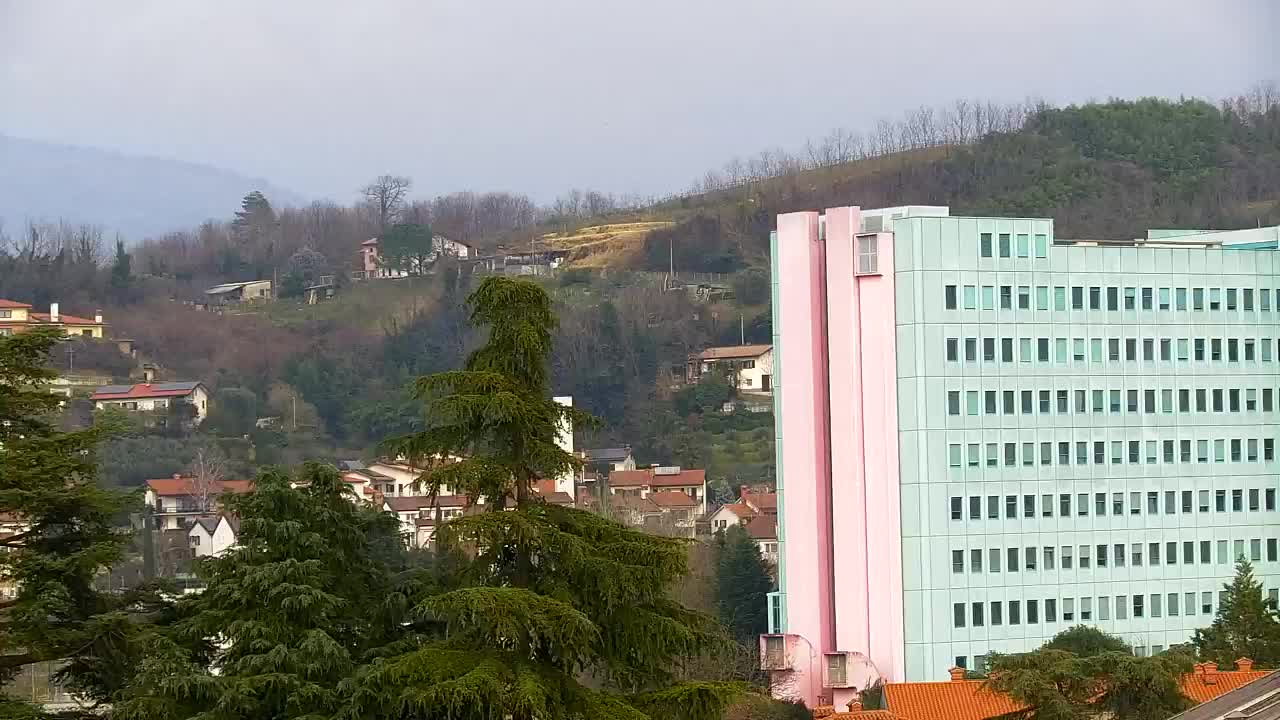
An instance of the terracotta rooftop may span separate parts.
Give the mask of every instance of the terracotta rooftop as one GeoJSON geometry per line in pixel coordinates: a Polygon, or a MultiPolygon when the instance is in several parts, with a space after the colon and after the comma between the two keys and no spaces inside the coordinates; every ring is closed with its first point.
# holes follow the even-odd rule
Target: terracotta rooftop
{"type": "Polygon", "coordinates": [[[707,348],[698,354],[698,358],[704,360],[714,360],[741,359],[759,357],[773,348],[768,344],[757,344],[755,345],[748,345],[707,348]]]}
{"type": "Polygon", "coordinates": [[[177,397],[185,397],[191,394],[203,384],[197,382],[143,383],[132,385],[114,385],[98,387],[90,400],[120,400],[177,397]]]}
{"type": "MultiPolygon", "coordinates": [[[[193,477],[176,475],[170,478],[158,479],[150,479],[145,482],[148,488],[158,496],[166,497],[181,496],[189,496],[194,494],[193,477]]],[[[243,493],[253,491],[253,481],[245,480],[221,480],[212,482],[214,493],[219,494],[226,492],[243,493]]]]}
{"type": "Polygon", "coordinates": [[[671,508],[684,507],[694,507],[699,503],[683,492],[675,491],[662,491],[649,494],[649,500],[660,507],[667,507],[671,508]]]}
{"type": "MultiPolygon", "coordinates": [[[[982,680],[954,679],[946,682],[922,682],[892,683],[884,685],[884,700],[889,711],[905,720],[983,720],[1020,709],[1019,705],[1006,696],[988,690],[982,680]]],[[[1180,685],[1184,695],[1197,704],[1206,702],[1271,674],[1265,670],[1253,670],[1251,661],[1242,659],[1237,661],[1237,670],[1219,671],[1208,664],[1197,665],[1195,670],[1182,678],[1180,685]]],[[[963,677],[963,670],[952,669],[953,677],[963,677]]]]}
{"type": "MultiPolygon", "coordinates": [[[[59,313],[59,317],[56,323],[68,325],[101,325],[106,323],[99,323],[94,320],[63,313],[59,313]]],[[[28,313],[31,320],[35,322],[53,323],[54,322],[49,314],[45,313],[28,313]]]]}
{"type": "Polygon", "coordinates": [[[708,513],[708,517],[722,510],[727,510],[737,516],[740,520],[752,518],[758,513],[747,505],[739,502],[740,503],[728,503],[708,513]]]}
{"type": "Polygon", "coordinates": [[[763,512],[776,513],[777,509],[777,494],[772,492],[752,492],[744,487],[740,493],[739,502],[752,505],[763,512]]]}
{"type": "Polygon", "coordinates": [[[753,539],[758,540],[777,540],[777,520],[776,516],[770,515],[760,515],[754,517],[746,523],[745,528],[747,535],[753,539]]]}
{"type": "Polygon", "coordinates": [[[643,486],[658,487],[676,487],[697,486],[705,484],[705,471],[700,469],[696,470],[682,469],[679,473],[667,475],[655,473],[653,468],[640,470],[620,470],[609,473],[609,487],[639,487],[643,486]]]}
{"type": "Polygon", "coordinates": [[[4,299],[0,299],[0,308],[9,309],[28,309],[33,307],[29,304],[4,299]]]}
{"type": "Polygon", "coordinates": [[[981,680],[953,680],[940,682],[915,682],[886,684],[883,688],[885,704],[892,713],[908,720],[983,720],[1020,709],[1019,705],[1006,696],[987,690],[981,680]]]}

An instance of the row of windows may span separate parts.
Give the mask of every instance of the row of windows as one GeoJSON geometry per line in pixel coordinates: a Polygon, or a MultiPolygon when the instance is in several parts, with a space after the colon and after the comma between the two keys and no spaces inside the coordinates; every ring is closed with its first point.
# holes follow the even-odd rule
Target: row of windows
{"type": "MultiPolygon", "coordinates": [[[[1155,656],[1159,655],[1165,651],[1165,645],[1153,644],[1148,651],[1148,647],[1144,645],[1133,645],[1133,654],[1138,657],[1147,657],[1149,652],[1150,656],[1155,656]]],[[[983,655],[974,656],[975,664],[974,668],[985,670],[987,666],[987,656],[983,655]]],[[[955,656],[954,666],[964,669],[968,668],[968,656],[963,655],[955,656]]],[[[1194,611],[1187,611],[1185,615],[1194,615],[1194,611]]]]}
{"type": "MultiPolygon", "coordinates": [[[[952,574],[1001,573],[1002,556],[1004,560],[1004,571],[1008,573],[1077,569],[1140,567],[1144,566],[1144,543],[1104,544],[1054,547],[996,548],[951,551],[952,574]]],[[[1168,541],[1163,544],[1163,562],[1160,542],[1145,543],[1145,562],[1150,566],[1169,565],[1228,564],[1228,540],[1168,541]]],[[[1263,539],[1234,540],[1234,558],[1263,562],[1263,539]]],[[[1267,538],[1265,544],[1266,562],[1278,562],[1278,542],[1276,538],[1267,538]]]]}
{"type": "MultiPolygon", "coordinates": [[[[1214,591],[1122,595],[1108,596],[1069,598],[1042,600],[1019,600],[961,603],[953,603],[953,628],[1030,624],[1059,622],[1059,609],[1061,622],[1110,621],[1114,610],[1114,620],[1169,617],[1204,615],[1214,615],[1214,591]]],[[[1268,594],[1273,601],[1280,597],[1278,590],[1272,589],[1268,594]]],[[[1220,609],[1224,591],[1218,590],[1217,604],[1220,609]]]]}
{"type": "Polygon", "coordinates": [[[1061,365],[1071,363],[1137,362],[1259,362],[1268,363],[1280,354],[1280,340],[1266,338],[1074,338],[949,337],[945,339],[945,355],[947,362],[984,363],[1052,363],[1061,365]]]}
{"type": "MultiPolygon", "coordinates": [[[[1276,488],[1251,488],[1246,491],[1242,489],[1230,489],[1230,504],[1227,489],[1163,491],[1163,504],[1160,491],[1146,491],[1144,505],[1142,492],[1099,492],[1093,493],[1093,515],[1100,516],[1142,515],[1144,508],[1147,515],[1167,514],[1201,512],[1235,512],[1276,511],[1276,488]]],[[[1010,494],[1002,496],[987,494],[985,520],[1046,517],[1070,517],[1073,513],[1073,502],[1076,516],[1088,516],[1090,512],[1090,493],[1059,493],[1055,498],[1055,494],[1025,494],[1021,496],[1010,494]]],[[[962,521],[965,515],[965,497],[952,495],[948,503],[951,521],[962,521]]],[[[982,496],[968,496],[967,518],[973,521],[984,519],[982,496]]]]}
{"type": "Polygon", "coordinates": [[[979,234],[979,255],[983,258],[992,258],[997,251],[1000,258],[1030,258],[1034,252],[1034,258],[1047,258],[1049,243],[1047,234],[1037,234],[1033,235],[1024,233],[1015,234],[1007,233],[994,234],[988,232],[979,234]]]}
{"type": "Polygon", "coordinates": [[[944,288],[944,308],[948,310],[1016,310],[1061,311],[1072,310],[1137,311],[1188,311],[1271,312],[1273,307],[1280,311],[1280,289],[1228,288],[1208,287],[1184,288],[1152,287],[1009,285],[960,285],[946,284],[944,288]]]}
{"type": "Polygon", "coordinates": [[[1155,389],[1025,390],[950,390],[946,391],[946,413],[951,416],[1035,414],[1138,413],[1205,413],[1274,412],[1274,394],[1273,388],[1242,388],[1155,389]]]}
{"type": "MultiPolygon", "coordinates": [[[[1243,462],[1259,462],[1259,446],[1263,463],[1275,460],[1275,438],[1245,439],[1114,441],[1075,441],[1074,446],[1074,461],[1075,465],[1096,464],[1136,464],[1142,461],[1145,444],[1145,463],[1206,463],[1243,462]]],[[[1073,464],[1072,442],[1061,441],[1056,443],[1047,442],[1025,442],[985,443],[985,466],[990,467],[1019,465],[1019,448],[1022,466],[1053,465],[1055,460],[1059,466],[1073,464]]],[[[981,443],[953,444],[948,445],[948,460],[950,467],[981,467],[984,463],[981,443]]]]}

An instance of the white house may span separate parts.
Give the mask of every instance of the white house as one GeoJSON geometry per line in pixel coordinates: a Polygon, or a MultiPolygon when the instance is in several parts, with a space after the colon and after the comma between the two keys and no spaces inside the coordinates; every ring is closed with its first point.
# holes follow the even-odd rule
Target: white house
{"type": "Polygon", "coordinates": [[[708,348],[690,358],[687,367],[687,382],[696,382],[706,373],[714,371],[724,374],[739,391],[765,393],[771,393],[773,384],[773,349],[771,345],[763,344],[708,348]]]}
{"type": "Polygon", "coordinates": [[[588,465],[608,465],[608,471],[635,470],[637,466],[636,462],[629,447],[612,448],[588,449],[583,452],[584,462],[588,465]]]}
{"type": "Polygon", "coordinates": [[[744,503],[737,502],[723,505],[712,512],[708,518],[709,527],[712,533],[723,531],[733,526],[742,525],[760,514],[744,503]]]}
{"type": "Polygon", "coordinates": [[[184,402],[193,406],[195,410],[195,423],[199,423],[208,415],[209,393],[204,383],[198,382],[141,383],[132,385],[110,385],[98,387],[91,397],[97,409],[116,407],[128,411],[150,411],[167,410],[173,403],[184,402]]]}
{"type": "MultiPolygon", "coordinates": [[[[371,279],[404,277],[409,274],[404,270],[388,268],[383,263],[379,250],[379,238],[372,238],[361,243],[360,252],[360,268],[355,275],[355,279],[371,279]]],[[[441,254],[445,254],[461,259],[470,258],[473,249],[465,243],[437,235],[433,239],[433,260],[441,254]]]]}
{"type": "Polygon", "coordinates": [[[162,530],[186,529],[196,519],[217,511],[217,498],[227,492],[243,493],[252,491],[254,482],[245,480],[216,480],[209,482],[207,487],[202,488],[197,480],[191,477],[177,474],[169,478],[147,480],[144,501],[151,510],[156,527],[162,530]]]}
{"type": "Polygon", "coordinates": [[[194,557],[219,556],[236,544],[239,530],[239,520],[226,514],[222,514],[215,516],[196,517],[187,533],[194,557]]]}

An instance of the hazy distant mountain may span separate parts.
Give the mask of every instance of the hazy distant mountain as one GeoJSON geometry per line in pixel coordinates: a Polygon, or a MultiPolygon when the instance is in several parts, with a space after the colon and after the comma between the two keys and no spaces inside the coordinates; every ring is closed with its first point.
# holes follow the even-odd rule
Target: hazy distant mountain
{"type": "Polygon", "coordinates": [[[86,222],[105,226],[110,233],[119,232],[132,242],[173,230],[189,228],[209,218],[229,218],[239,207],[241,198],[252,189],[261,190],[275,206],[300,204],[304,199],[295,193],[271,185],[265,181],[205,165],[160,158],[124,154],[106,150],[27,140],[0,135],[0,216],[9,234],[29,220],[86,222]]]}

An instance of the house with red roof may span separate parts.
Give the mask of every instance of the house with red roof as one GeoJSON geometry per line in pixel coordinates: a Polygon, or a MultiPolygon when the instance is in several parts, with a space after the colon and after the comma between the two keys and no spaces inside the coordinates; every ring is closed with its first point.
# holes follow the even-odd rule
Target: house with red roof
{"type": "Polygon", "coordinates": [[[200,517],[216,514],[219,509],[219,497],[226,493],[243,493],[253,491],[253,482],[249,480],[213,480],[203,481],[191,475],[175,474],[168,478],[147,480],[144,501],[150,510],[157,528],[163,530],[185,530],[200,517]]]}
{"type": "Polygon", "coordinates": [[[104,338],[106,326],[101,310],[97,310],[91,318],[61,313],[58,303],[51,303],[47,313],[36,313],[30,304],[4,299],[0,299],[0,336],[13,335],[38,327],[59,327],[68,335],[100,338],[104,338]]]}
{"type": "Polygon", "coordinates": [[[608,487],[611,495],[632,495],[646,499],[655,492],[673,491],[683,493],[694,500],[699,515],[706,513],[706,486],[705,471],[700,469],[683,469],[677,466],[662,466],[635,470],[615,470],[608,474],[608,487]]]}
{"type": "Polygon", "coordinates": [[[141,383],[130,385],[110,385],[98,387],[90,398],[96,409],[115,407],[131,412],[142,411],[160,411],[169,409],[173,404],[181,402],[190,404],[194,409],[194,423],[198,424],[208,415],[209,393],[207,388],[202,382],[186,382],[141,383]]]}

